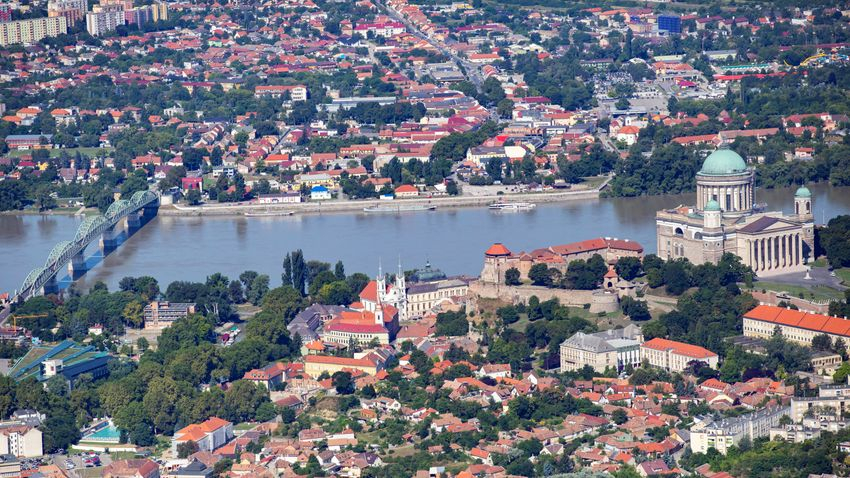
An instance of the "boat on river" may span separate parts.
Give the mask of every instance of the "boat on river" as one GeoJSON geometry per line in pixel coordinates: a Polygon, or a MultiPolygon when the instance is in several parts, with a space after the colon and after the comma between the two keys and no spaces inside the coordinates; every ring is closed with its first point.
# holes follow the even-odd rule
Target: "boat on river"
{"type": "Polygon", "coordinates": [[[398,205],[376,205],[363,208],[363,211],[369,213],[389,213],[408,212],[431,211],[437,210],[435,205],[404,205],[400,204],[398,205]]]}
{"type": "Polygon", "coordinates": [[[246,217],[271,217],[290,216],[294,215],[295,211],[267,211],[261,212],[245,212],[242,214],[246,217]]]}
{"type": "Polygon", "coordinates": [[[521,202],[515,202],[507,203],[501,202],[491,204],[487,207],[491,210],[504,211],[526,211],[534,209],[537,205],[533,203],[521,202]]]}

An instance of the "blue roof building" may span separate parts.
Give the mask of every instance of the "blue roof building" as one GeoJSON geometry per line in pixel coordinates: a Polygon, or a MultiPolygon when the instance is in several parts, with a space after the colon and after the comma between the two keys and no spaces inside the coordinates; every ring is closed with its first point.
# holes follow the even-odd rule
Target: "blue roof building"
{"type": "Polygon", "coordinates": [[[16,361],[9,372],[9,376],[18,381],[31,377],[43,382],[55,375],[61,375],[66,379],[71,387],[76,379],[83,374],[89,374],[95,379],[108,375],[107,364],[113,357],[106,352],[98,351],[94,346],[85,346],[78,344],[71,340],[66,340],[57,344],[45,344],[31,347],[27,354],[16,361]]]}

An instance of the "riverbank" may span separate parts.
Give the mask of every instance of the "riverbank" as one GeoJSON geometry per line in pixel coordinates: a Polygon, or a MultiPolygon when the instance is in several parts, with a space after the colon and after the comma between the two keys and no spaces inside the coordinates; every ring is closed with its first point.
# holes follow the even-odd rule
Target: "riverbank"
{"type": "Polygon", "coordinates": [[[435,206],[439,209],[448,208],[485,207],[494,202],[528,202],[540,204],[579,200],[598,199],[602,188],[607,185],[607,181],[599,187],[587,190],[555,192],[521,193],[502,195],[470,196],[451,196],[445,197],[401,199],[389,201],[383,200],[342,200],[319,202],[272,204],[242,203],[195,206],[169,205],[159,207],[159,214],[169,216],[233,216],[248,213],[264,213],[284,215],[291,212],[297,214],[350,213],[363,212],[364,208],[377,205],[393,207],[399,205],[409,206],[414,205],[435,206]]]}

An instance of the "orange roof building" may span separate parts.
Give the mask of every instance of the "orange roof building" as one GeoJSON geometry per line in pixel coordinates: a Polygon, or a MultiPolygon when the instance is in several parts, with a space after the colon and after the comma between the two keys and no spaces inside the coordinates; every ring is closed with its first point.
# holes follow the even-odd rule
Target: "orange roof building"
{"type": "Polygon", "coordinates": [[[198,445],[199,451],[206,451],[211,452],[229,442],[234,437],[232,423],[217,417],[212,417],[201,423],[189,425],[176,432],[172,440],[172,449],[176,452],[177,445],[190,441],[194,442],[198,445]]]}
{"type": "Polygon", "coordinates": [[[489,256],[493,257],[500,256],[511,256],[511,251],[505,247],[502,243],[495,243],[485,252],[485,256],[489,256]]]}
{"type": "Polygon", "coordinates": [[[305,373],[315,378],[326,372],[331,375],[339,371],[360,372],[370,375],[374,375],[378,373],[379,366],[378,362],[368,355],[362,358],[354,358],[318,355],[310,355],[304,358],[305,368],[305,373]]]}
{"type": "Polygon", "coordinates": [[[521,278],[526,278],[529,271],[533,265],[542,263],[551,268],[555,268],[565,272],[568,263],[574,260],[588,260],[598,253],[607,263],[612,264],[622,257],[642,257],[644,249],[639,243],[626,239],[601,237],[593,239],[567,244],[551,246],[534,250],[529,253],[523,252],[515,254],[501,243],[495,243],[485,251],[484,268],[480,276],[480,281],[484,283],[495,283],[504,284],[505,272],[513,267],[520,272],[521,278]]]}
{"type": "Polygon", "coordinates": [[[705,363],[713,368],[717,368],[719,358],[717,354],[702,347],[694,345],[661,338],[655,338],[641,344],[641,361],[647,361],[652,366],[662,368],[668,371],[683,372],[693,360],[705,363]]]}
{"type": "Polygon", "coordinates": [[[802,345],[811,346],[813,338],[818,335],[826,334],[833,340],[840,338],[850,345],[850,320],[842,318],[767,305],[759,305],[745,314],[743,318],[743,331],[745,336],[769,339],[778,328],[784,338],[802,345]]]}

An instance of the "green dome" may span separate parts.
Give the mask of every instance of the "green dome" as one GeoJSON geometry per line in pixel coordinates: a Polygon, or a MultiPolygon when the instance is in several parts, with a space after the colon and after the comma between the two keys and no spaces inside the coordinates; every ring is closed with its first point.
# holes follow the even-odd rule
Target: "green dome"
{"type": "Polygon", "coordinates": [[[699,174],[712,176],[715,175],[725,175],[741,173],[747,171],[747,165],[740,155],[728,149],[719,149],[706,158],[699,173],[699,174]]]}
{"type": "Polygon", "coordinates": [[[804,186],[800,186],[802,187],[798,188],[795,194],[795,197],[802,198],[811,198],[812,194],[810,190],[806,187],[804,186]]]}
{"type": "Polygon", "coordinates": [[[720,211],[721,209],[719,204],[716,200],[712,199],[705,204],[704,211],[720,211]]]}

